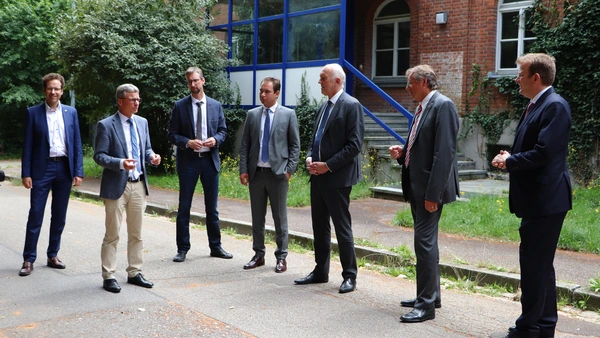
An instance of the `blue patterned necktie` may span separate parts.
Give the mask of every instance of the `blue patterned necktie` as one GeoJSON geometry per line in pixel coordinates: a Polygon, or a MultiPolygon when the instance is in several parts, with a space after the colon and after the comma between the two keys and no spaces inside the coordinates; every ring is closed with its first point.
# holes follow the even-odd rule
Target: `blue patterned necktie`
{"type": "Polygon", "coordinates": [[[314,140],[312,152],[312,162],[320,161],[320,143],[325,125],[326,125],[332,106],[332,102],[328,100],[328,102],[322,117],[314,140]]]}
{"type": "Polygon", "coordinates": [[[130,125],[131,142],[132,150],[132,156],[135,161],[136,159],[136,162],[137,174],[135,170],[132,175],[134,180],[138,179],[139,176],[142,172],[141,168],[141,164],[139,154],[139,145],[138,143],[136,131],[133,122],[132,118],[129,118],[127,121],[130,125]]]}
{"type": "Polygon", "coordinates": [[[269,159],[269,155],[268,146],[270,135],[270,109],[266,109],[266,114],[265,121],[263,129],[262,143],[261,158],[262,162],[267,163],[269,159]]]}

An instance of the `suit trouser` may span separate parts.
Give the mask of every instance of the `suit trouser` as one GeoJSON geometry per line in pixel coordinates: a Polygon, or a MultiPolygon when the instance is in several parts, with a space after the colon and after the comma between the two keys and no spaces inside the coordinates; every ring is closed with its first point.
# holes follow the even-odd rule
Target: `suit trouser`
{"type": "Polygon", "coordinates": [[[256,172],[249,184],[252,218],[253,244],[253,249],[258,256],[265,257],[265,221],[267,209],[267,198],[271,204],[271,211],[273,216],[276,233],[276,240],[277,248],[275,252],[276,259],[286,259],[288,252],[288,230],[287,205],[288,181],[286,177],[279,178],[272,172],[271,168],[265,168],[256,172]]]}
{"type": "Polygon", "coordinates": [[[436,302],[441,303],[439,262],[438,233],[438,223],[443,209],[443,205],[438,205],[438,210],[431,213],[425,209],[424,202],[419,203],[411,202],[411,209],[414,222],[414,245],[416,258],[417,300],[414,307],[424,309],[433,308],[436,302]]]}
{"type": "Polygon", "coordinates": [[[68,161],[66,158],[61,161],[48,161],[46,171],[42,179],[33,179],[30,197],[30,208],[26,230],[26,235],[23,253],[23,257],[24,261],[35,262],[37,255],[37,246],[43,221],[45,208],[50,190],[52,191],[51,216],[49,238],[49,244],[47,250],[47,257],[55,257],[60,249],[61,236],[66,222],[66,216],[72,183],[68,161]]]}
{"type": "Polygon", "coordinates": [[[521,276],[521,287],[522,293],[521,297],[522,313],[516,321],[516,325],[519,336],[528,337],[550,337],[554,336],[556,324],[558,319],[557,312],[556,287],[555,271],[553,265],[556,249],[566,212],[538,218],[523,218],[519,230],[521,241],[519,249],[519,256],[521,276]]]}
{"type": "Polygon", "coordinates": [[[186,253],[191,249],[190,232],[189,228],[191,207],[195,189],[199,178],[203,188],[206,219],[206,226],[209,244],[210,249],[217,249],[221,247],[221,238],[217,206],[218,200],[219,174],[215,167],[211,156],[199,157],[195,156],[184,166],[178,167],[179,185],[180,185],[179,196],[179,202],[176,223],[176,239],[178,252],[186,253]]]}
{"type": "Polygon", "coordinates": [[[128,266],[126,269],[129,277],[134,277],[142,271],[143,257],[142,222],[146,204],[146,192],[143,181],[133,183],[128,182],[122,195],[118,200],[104,199],[105,211],[106,216],[105,225],[106,230],[101,249],[102,273],[103,279],[115,279],[117,247],[119,240],[120,227],[122,223],[123,215],[123,210],[125,210],[127,215],[126,223],[128,236],[127,249],[128,266]]]}
{"type": "Polygon", "coordinates": [[[350,195],[352,187],[334,188],[328,187],[322,184],[313,179],[311,182],[311,211],[312,225],[314,236],[314,247],[316,267],[315,266],[314,273],[319,279],[328,277],[330,266],[331,238],[331,232],[330,217],[334,225],[340,255],[340,259],[343,269],[342,274],[343,278],[351,278],[355,279],[357,275],[357,267],[351,222],[351,216],[349,211],[350,195]]]}

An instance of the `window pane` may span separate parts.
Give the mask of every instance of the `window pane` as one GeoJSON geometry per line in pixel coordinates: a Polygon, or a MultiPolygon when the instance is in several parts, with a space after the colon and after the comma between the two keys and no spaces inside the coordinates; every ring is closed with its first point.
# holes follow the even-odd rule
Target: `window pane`
{"type": "Polygon", "coordinates": [[[259,17],[265,17],[267,16],[283,14],[284,4],[283,5],[284,0],[262,0],[260,1],[259,2],[259,17]]]}
{"type": "Polygon", "coordinates": [[[232,37],[232,57],[237,60],[241,62],[241,65],[249,65],[253,64],[254,39],[253,32],[253,27],[252,23],[247,25],[235,26],[232,29],[233,32],[232,37]]]}
{"type": "Polygon", "coordinates": [[[393,51],[386,51],[384,52],[376,52],[376,76],[393,76],[393,51]]]}
{"type": "Polygon", "coordinates": [[[339,20],[339,12],[337,10],[290,18],[288,27],[289,31],[288,36],[288,61],[300,61],[330,59],[334,59],[339,57],[339,29],[340,25],[339,20]]]}
{"type": "Polygon", "coordinates": [[[533,23],[527,23],[527,20],[526,22],[525,37],[528,38],[535,37],[535,35],[532,31],[533,25],[533,23]]]}
{"type": "Polygon", "coordinates": [[[398,48],[406,48],[410,46],[410,22],[399,22],[398,25],[398,38],[397,36],[398,44],[398,48]]]}
{"type": "Polygon", "coordinates": [[[532,46],[535,41],[535,39],[531,39],[533,40],[525,40],[524,43],[524,52],[525,54],[530,52],[532,46]]]}
{"type": "Polygon", "coordinates": [[[501,53],[500,68],[516,68],[515,62],[517,57],[517,41],[510,42],[501,42],[501,53]]]}
{"type": "Polygon", "coordinates": [[[410,50],[401,50],[399,51],[398,51],[397,72],[396,76],[404,76],[406,72],[407,69],[409,68],[410,50]]]}
{"type": "Polygon", "coordinates": [[[259,34],[258,49],[258,64],[280,63],[282,62],[283,22],[282,18],[277,20],[272,20],[259,23],[258,34],[259,34]]]}
{"type": "Polygon", "coordinates": [[[518,34],[519,12],[511,12],[507,13],[502,13],[502,30],[501,39],[513,39],[518,38],[518,34]]]}
{"type": "Polygon", "coordinates": [[[289,11],[294,12],[322,7],[340,4],[340,0],[289,0],[289,11]]]}
{"type": "Polygon", "coordinates": [[[408,4],[403,0],[398,0],[388,3],[380,12],[378,18],[380,18],[392,16],[396,16],[406,14],[410,14],[410,10],[408,4]]]}
{"type": "Polygon", "coordinates": [[[376,37],[377,35],[376,48],[377,50],[388,49],[393,49],[394,45],[394,24],[381,24],[376,26],[377,28],[376,37]]]}
{"type": "Polygon", "coordinates": [[[233,10],[232,21],[240,21],[249,20],[253,18],[254,12],[254,0],[232,0],[233,10]]]}

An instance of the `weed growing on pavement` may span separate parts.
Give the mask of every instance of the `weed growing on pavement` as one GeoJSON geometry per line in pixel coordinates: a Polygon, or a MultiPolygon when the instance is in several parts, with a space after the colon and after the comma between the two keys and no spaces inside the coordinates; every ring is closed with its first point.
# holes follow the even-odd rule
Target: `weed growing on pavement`
{"type": "Polygon", "coordinates": [[[579,296],[582,297],[578,299],[573,302],[572,305],[574,307],[580,309],[584,311],[587,310],[588,306],[589,305],[587,305],[590,298],[589,294],[584,296],[579,296]]]}
{"type": "MultiPolygon", "coordinates": [[[[480,268],[484,268],[489,270],[501,272],[510,272],[505,268],[496,266],[492,264],[480,262],[475,265],[480,268]]],[[[513,272],[514,274],[514,271],[513,272]]]]}
{"type": "Polygon", "coordinates": [[[590,288],[592,291],[596,292],[600,292],[600,277],[596,278],[592,278],[589,280],[590,288]]]}
{"type": "Polygon", "coordinates": [[[495,283],[491,284],[487,284],[483,286],[479,285],[479,280],[478,282],[477,277],[475,281],[469,279],[465,276],[459,278],[453,277],[449,277],[445,278],[444,284],[446,289],[451,289],[468,292],[483,294],[496,297],[501,296],[506,294],[510,294],[514,293],[514,289],[510,284],[504,285],[500,285],[495,283]]]}

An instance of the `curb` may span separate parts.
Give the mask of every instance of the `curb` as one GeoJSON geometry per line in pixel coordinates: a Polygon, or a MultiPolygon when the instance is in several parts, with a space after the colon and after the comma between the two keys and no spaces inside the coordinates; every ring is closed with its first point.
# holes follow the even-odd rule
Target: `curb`
{"type": "MultiPolygon", "coordinates": [[[[516,291],[520,285],[520,279],[519,274],[504,272],[492,271],[487,269],[448,263],[439,263],[440,273],[460,280],[467,279],[480,286],[493,285],[511,286],[516,291]]],[[[600,293],[592,291],[578,284],[557,283],[557,298],[568,298],[573,305],[583,302],[587,310],[600,310],[600,293]]],[[[385,264],[402,258],[397,254],[388,250],[359,246],[355,246],[356,256],[376,263],[385,264]]],[[[222,228],[228,228],[240,234],[252,236],[252,223],[222,218],[219,221],[222,228]]],[[[176,217],[177,211],[153,204],[147,204],[145,212],[149,214],[162,216],[170,218],[176,217]]],[[[305,233],[289,231],[289,239],[308,247],[313,247],[313,236],[305,233]]],[[[73,196],[101,201],[101,199],[97,193],[73,189],[73,196]]],[[[205,215],[193,211],[190,215],[190,222],[198,224],[204,223],[205,215]]],[[[266,225],[265,231],[275,236],[275,228],[266,225]]],[[[332,238],[332,250],[338,251],[337,241],[332,238]]],[[[15,178],[7,176],[7,180],[15,178]]]]}

